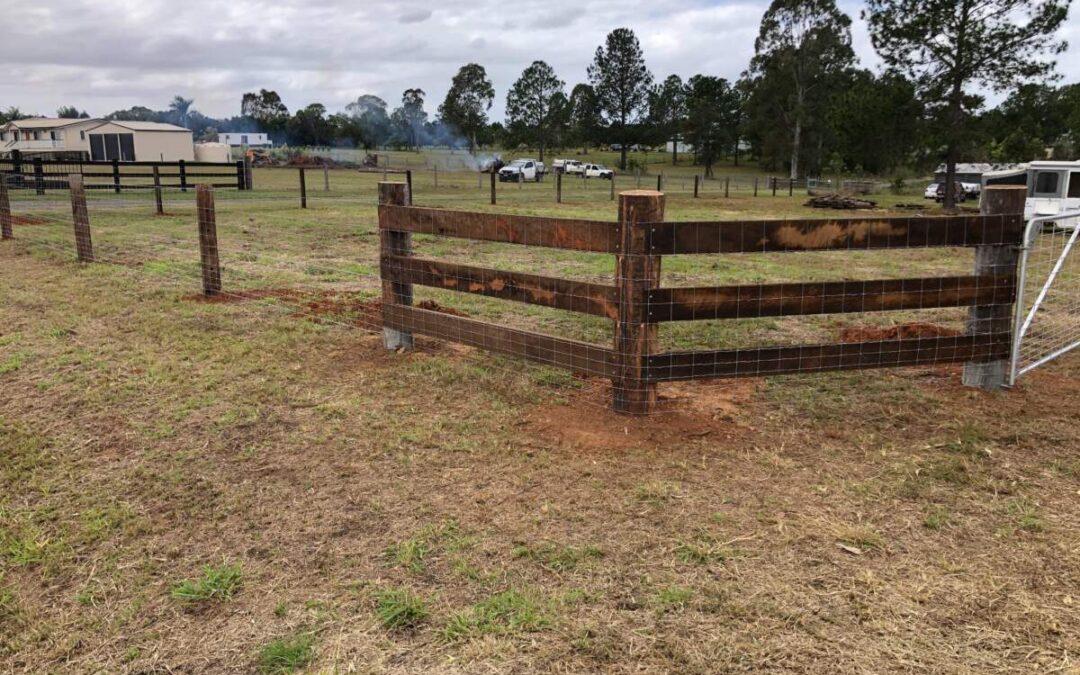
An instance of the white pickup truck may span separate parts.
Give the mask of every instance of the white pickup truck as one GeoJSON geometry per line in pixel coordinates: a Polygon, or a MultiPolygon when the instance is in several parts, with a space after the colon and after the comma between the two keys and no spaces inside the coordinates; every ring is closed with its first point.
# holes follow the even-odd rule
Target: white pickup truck
{"type": "Polygon", "coordinates": [[[583,175],[587,178],[598,178],[612,180],[614,177],[614,171],[606,168],[605,166],[598,164],[586,164],[584,166],[583,175]]]}
{"type": "Polygon", "coordinates": [[[518,159],[511,162],[500,170],[498,175],[500,182],[539,182],[543,179],[546,169],[545,165],[541,162],[531,159],[518,159]]]}
{"type": "Polygon", "coordinates": [[[556,173],[575,174],[581,175],[584,170],[584,166],[581,161],[570,159],[556,159],[553,163],[553,169],[556,173]]]}

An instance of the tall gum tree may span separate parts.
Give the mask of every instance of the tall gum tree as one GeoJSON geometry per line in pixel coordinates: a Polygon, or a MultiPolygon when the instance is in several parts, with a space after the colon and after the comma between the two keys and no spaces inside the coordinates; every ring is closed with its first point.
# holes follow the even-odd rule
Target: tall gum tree
{"type": "Polygon", "coordinates": [[[544,161],[546,148],[564,116],[567,100],[564,93],[565,83],[557,77],[554,70],[546,62],[538,60],[527,67],[519,78],[512,86],[507,96],[507,117],[511,126],[523,129],[526,136],[538,146],[540,162],[544,161]]]}
{"type": "Polygon", "coordinates": [[[439,114],[443,121],[457,129],[468,141],[470,155],[475,152],[478,134],[486,128],[488,122],[487,111],[491,108],[495,94],[493,86],[483,66],[473,63],[462,66],[453,78],[445,99],[439,109],[439,114]]]}
{"type": "Polygon", "coordinates": [[[760,117],[767,119],[770,115],[761,115],[761,109],[772,111],[783,125],[788,137],[790,178],[798,179],[805,132],[810,122],[820,118],[840,75],[847,71],[856,61],[851,45],[851,19],[838,9],[834,0],[773,0],[763,17],[749,70],[760,117]]]}

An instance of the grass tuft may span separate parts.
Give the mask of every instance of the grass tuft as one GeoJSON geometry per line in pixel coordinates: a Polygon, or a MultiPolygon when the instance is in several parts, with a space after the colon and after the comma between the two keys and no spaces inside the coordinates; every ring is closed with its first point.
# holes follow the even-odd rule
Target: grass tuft
{"type": "Polygon", "coordinates": [[[549,542],[545,542],[535,546],[530,546],[523,544],[516,547],[513,552],[514,557],[534,560],[547,569],[558,572],[571,571],[584,561],[602,558],[604,554],[602,550],[592,545],[581,547],[563,546],[549,542]]]}
{"type": "Polygon", "coordinates": [[[414,628],[428,618],[428,613],[424,600],[405,588],[390,588],[379,591],[376,595],[376,613],[382,626],[389,630],[398,630],[414,628]]]}
{"type": "Polygon", "coordinates": [[[276,640],[268,644],[261,649],[259,655],[259,671],[268,675],[275,675],[294,672],[304,667],[312,660],[313,654],[314,637],[308,633],[304,633],[276,640]]]}
{"type": "Polygon", "coordinates": [[[452,615],[441,633],[446,641],[460,641],[488,635],[511,635],[542,630],[550,625],[550,621],[537,601],[526,595],[509,589],[474,605],[469,610],[452,615]]]}
{"type": "Polygon", "coordinates": [[[171,593],[172,598],[184,602],[197,602],[218,601],[230,599],[240,588],[242,584],[242,571],[239,565],[231,565],[227,564],[217,567],[205,566],[201,578],[185,580],[173,586],[171,593]]]}

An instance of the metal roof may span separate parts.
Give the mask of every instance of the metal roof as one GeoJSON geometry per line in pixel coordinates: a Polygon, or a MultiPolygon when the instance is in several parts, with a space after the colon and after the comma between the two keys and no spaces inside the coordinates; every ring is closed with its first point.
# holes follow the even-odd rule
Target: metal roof
{"type": "Polygon", "coordinates": [[[189,129],[170,124],[164,123],[141,121],[107,120],[100,120],[98,126],[102,126],[106,124],[112,124],[135,131],[174,132],[181,132],[192,133],[189,129]]]}
{"type": "Polygon", "coordinates": [[[50,129],[68,126],[76,124],[93,123],[100,123],[101,119],[87,118],[78,119],[64,118],[49,118],[39,117],[14,120],[4,126],[22,129],[50,129]]]}

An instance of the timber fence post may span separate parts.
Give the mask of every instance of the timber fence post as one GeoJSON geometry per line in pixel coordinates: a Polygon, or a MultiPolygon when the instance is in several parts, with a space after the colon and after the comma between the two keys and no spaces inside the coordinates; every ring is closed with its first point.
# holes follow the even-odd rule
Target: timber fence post
{"type": "Polygon", "coordinates": [[[214,296],[220,293],[222,289],[221,275],[216,228],[216,215],[213,189],[207,185],[197,185],[197,217],[203,292],[207,296],[214,296]]]}
{"type": "MultiPolygon", "coordinates": [[[[386,323],[387,312],[391,305],[412,305],[413,297],[412,284],[395,281],[394,269],[402,264],[394,259],[411,256],[411,233],[391,230],[384,226],[384,216],[381,208],[379,216],[380,252],[380,268],[382,281],[383,325],[383,338],[385,348],[389,350],[411,349],[414,343],[412,333],[402,331],[386,323]]],[[[379,184],[379,206],[407,206],[410,202],[407,184],[383,182],[379,184]]]]}
{"type": "Polygon", "coordinates": [[[77,258],[78,262],[93,262],[94,258],[83,177],[78,174],[71,174],[69,178],[69,182],[73,219],[77,258]]]}
{"type": "Polygon", "coordinates": [[[330,183],[329,170],[328,165],[324,164],[323,166],[324,188],[324,192],[330,192],[330,183]]]}
{"type": "Polygon", "coordinates": [[[493,168],[490,174],[490,201],[491,205],[496,205],[497,198],[496,197],[496,173],[493,168]]]}
{"type": "Polygon", "coordinates": [[[10,201],[6,175],[0,173],[0,238],[7,240],[13,239],[13,220],[11,212],[10,201]]]}
{"type": "Polygon", "coordinates": [[[660,191],[636,190],[622,193],[619,204],[619,250],[616,260],[616,284],[619,302],[615,334],[616,372],[613,384],[613,407],[616,412],[640,415],[651,413],[657,404],[657,385],[647,380],[646,366],[649,356],[657,350],[658,324],[649,321],[648,300],[650,291],[659,286],[660,257],[650,254],[647,247],[650,239],[646,224],[663,222],[665,197],[660,191]]]}
{"type": "Polygon", "coordinates": [[[155,165],[152,169],[154,186],[155,206],[156,215],[164,215],[163,202],[163,197],[160,172],[159,166],[155,165]]]}
{"type": "Polygon", "coordinates": [[[36,195],[46,195],[45,186],[43,160],[39,157],[34,157],[33,162],[34,180],[36,188],[36,195]]]}
{"type": "Polygon", "coordinates": [[[307,200],[306,177],[306,173],[304,168],[299,168],[299,183],[300,189],[301,209],[308,209],[307,200]]]}
{"type": "MultiPolygon", "coordinates": [[[[966,334],[973,336],[986,336],[988,342],[993,334],[1006,333],[1017,328],[1012,327],[1013,305],[1002,302],[997,304],[971,307],[966,334]]],[[[1019,259],[1019,249],[1013,245],[986,245],[976,247],[975,258],[975,276],[1012,276],[1016,278],[1019,259]]],[[[982,195],[981,214],[986,215],[1010,215],[1023,214],[1027,191],[1024,186],[987,186],[982,195]]],[[[963,384],[970,387],[977,387],[988,391],[1002,388],[1008,381],[1009,360],[1000,360],[988,362],[968,362],[964,364],[963,384]]]]}
{"type": "Polygon", "coordinates": [[[700,174],[694,174],[693,193],[693,198],[699,198],[700,188],[700,174]]]}
{"type": "Polygon", "coordinates": [[[563,173],[560,171],[556,171],[556,202],[562,204],[562,181],[563,173]]]}

